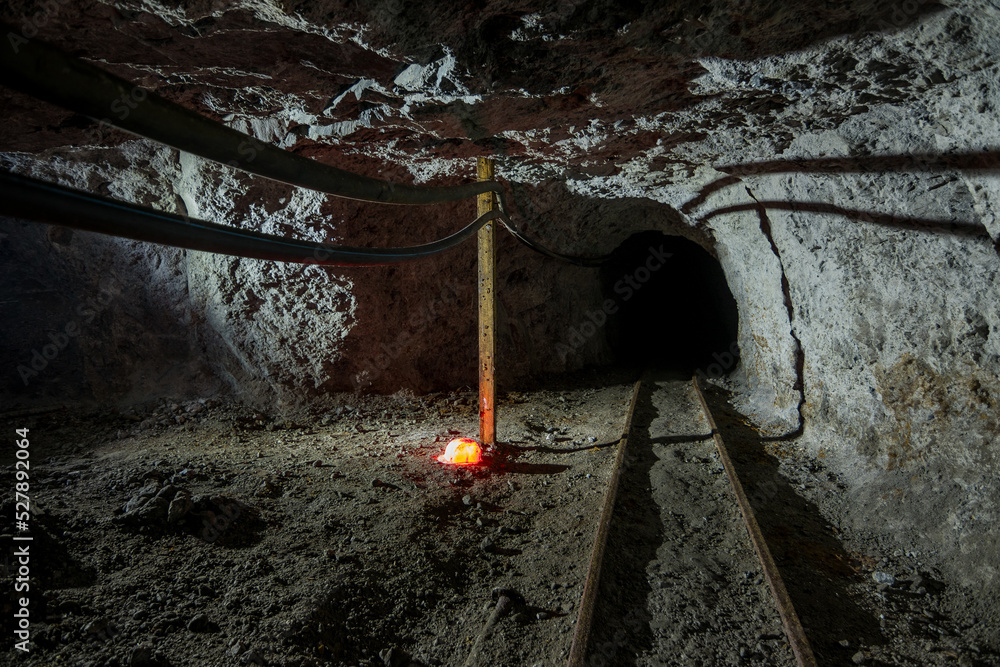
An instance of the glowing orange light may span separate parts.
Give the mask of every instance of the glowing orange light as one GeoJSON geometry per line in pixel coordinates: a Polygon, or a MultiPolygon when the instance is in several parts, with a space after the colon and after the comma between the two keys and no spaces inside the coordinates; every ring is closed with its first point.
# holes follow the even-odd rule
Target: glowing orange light
{"type": "Polygon", "coordinates": [[[481,462],[481,450],[479,445],[475,440],[468,438],[458,438],[451,441],[447,446],[445,453],[436,459],[443,463],[462,465],[473,464],[477,464],[481,462]]]}

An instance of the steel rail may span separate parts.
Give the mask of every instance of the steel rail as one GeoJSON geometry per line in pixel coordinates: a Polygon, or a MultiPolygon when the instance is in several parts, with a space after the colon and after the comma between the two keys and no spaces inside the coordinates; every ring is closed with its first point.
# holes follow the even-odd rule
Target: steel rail
{"type": "MultiPolygon", "coordinates": [[[[817,667],[817,662],[781,576],[754,514],[696,377],[692,382],[713,437],[722,463],[732,488],[779,613],[789,643],[799,667],[817,667]]],[[[621,471],[634,412],[642,379],[635,386],[601,516],[599,522],[568,660],[567,667],[583,667],[585,663],[604,554],[615,504],[621,471]]]]}
{"type": "Polygon", "coordinates": [[[698,379],[694,377],[692,382],[715,442],[722,463],[736,498],[753,545],[760,561],[771,592],[776,604],[789,642],[799,667],[816,667],[817,663],[799,618],[795,610],[776,564],[754,514],[702,391],[698,379]]]}
{"type": "Polygon", "coordinates": [[[587,577],[581,599],[578,616],[568,659],[567,667],[582,667],[585,661],[589,638],[600,582],[603,559],[616,500],[620,477],[624,461],[633,416],[642,382],[642,378],[635,383],[632,396],[615,459],[614,465],[591,554],[587,577]]]}
{"type": "Polygon", "coordinates": [[[500,211],[497,218],[516,239],[531,249],[546,256],[582,266],[600,266],[609,256],[579,257],[550,250],[515,228],[508,215],[503,188],[496,180],[449,186],[419,186],[397,183],[355,174],[290,152],[214,121],[100,68],[38,41],[21,38],[14,29],[0,23],[0,32],[9,38],[0,40],[0,83],[7,86],[117,128],[240,170],[270,179],[344,198],[388,204],[417,205],[452,202],[492,192],[497,194],[500,211]]]}
{"type": "Polygon", "coordinates": [[[495,210],[487,213],[452,235],[428,244],[398,248],[372,248],[341,246],[298,240],[236,228],[156,210],[6,172],[0,172],[0,212],[6,215],[126,238],[195,250],[267,260],[329,266],[371,266],[392,264],[421,259],[456,246],[477,233],[479,229],[498,216],[495,210]]]}

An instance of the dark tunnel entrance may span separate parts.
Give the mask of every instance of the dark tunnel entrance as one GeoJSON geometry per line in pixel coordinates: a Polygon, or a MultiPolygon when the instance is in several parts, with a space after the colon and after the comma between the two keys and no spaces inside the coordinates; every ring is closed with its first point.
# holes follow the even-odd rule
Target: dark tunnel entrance
{"type": "Polygon", "coordinates": [[[719,262],[700,246],[686,238],[649,231],[632,235],[616,249],[611,259],[602,269],[602,282],[606,297],[618,306],[608,318],[607,332],[609,342],[618,362],[627,365],[674,370],[687,374],[699,369],[708,374],[727,374],[735,368],[739,355],[737,341],[738,309],[719,262]]]}

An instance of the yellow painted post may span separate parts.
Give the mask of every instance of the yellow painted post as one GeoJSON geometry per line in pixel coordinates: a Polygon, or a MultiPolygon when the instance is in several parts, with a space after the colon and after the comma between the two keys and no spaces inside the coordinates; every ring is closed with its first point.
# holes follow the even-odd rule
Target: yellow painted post
{"type": "MultiPolygon", "coordinates": [[[[495,322],[496,317],[495,298],[495,225],[493,220],[478,231],[478,296],[479,318],[479,392],[480,442],[483,447],[495,445],[496,416],[495,411],[495,322]]],[[[479,157],[477,167],[479,181],[490,181],[494,179],[494,167],[492,158],[479,157]]],[[[493,210],[495,201],[493,193],[486,193],[478,196],[477,203],[479,216],[493,210]]]]}

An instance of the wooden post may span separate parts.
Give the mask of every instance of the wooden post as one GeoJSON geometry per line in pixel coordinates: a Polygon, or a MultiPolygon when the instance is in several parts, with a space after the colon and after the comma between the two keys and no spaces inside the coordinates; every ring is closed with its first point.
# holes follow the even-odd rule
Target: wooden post
{"type": "MultiPolygon", "coordinates": [[[[484,447],[492,447],[495,443],[496,418],[495,413],[495,324],[496,315],[495,300],[495,221],[491,221],[478,231],[478,295],[479,317],[479,390],[480,444],[484,447]]],[[[490,181],[494,179],[494,167],[492,158],[479,157],[477,167],[479,181],[490,181]]],[[[479,216],[492,210],[495,205],[493,192],[478,195],[477,203],[479,216]]]]}

